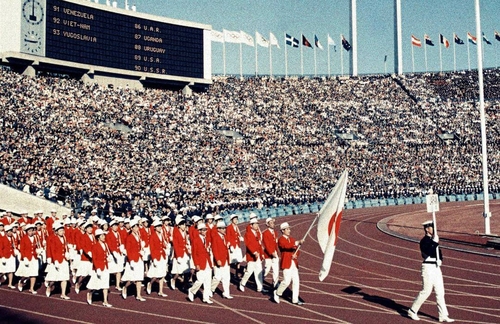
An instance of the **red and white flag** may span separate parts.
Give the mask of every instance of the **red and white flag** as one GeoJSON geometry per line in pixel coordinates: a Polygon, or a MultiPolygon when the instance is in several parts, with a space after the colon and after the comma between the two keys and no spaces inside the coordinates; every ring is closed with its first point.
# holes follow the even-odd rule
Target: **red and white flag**
{"type": "Polygon", "coordinates": [[[411,35],[411,41],[413,46],[420,47],[422,46],[421,40],[416,37],[413,35],[411,35]]]}
{"type": "Polygon", "coordinates": [[[317,231],[317,238],[320,246],[324,254],[324,257],[321,269],[319,273],[319,280],[323,281],[329,273],[338,238],[339,231],[346,194],[348,174],[346,169],[341,176],[319,212],[317,231]]]}

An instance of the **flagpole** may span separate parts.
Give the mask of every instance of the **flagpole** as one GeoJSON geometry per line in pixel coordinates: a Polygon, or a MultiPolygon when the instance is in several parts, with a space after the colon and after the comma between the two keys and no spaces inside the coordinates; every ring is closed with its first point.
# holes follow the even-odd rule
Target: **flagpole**
{"type": "Polygon", "coordinates": [[[269,60],[270,70],[269,74],[271,78],[272,76],[272,50],[271,37],[271,33],[270,31],[269,40],[269,60]]]}
{"type": "Polygon", "coordinates": [[[470,55],[469,42],[470,44],[469,37],[467,37],[467,43],[468,59],[468,68],[469,72],[471,70],[470,55]]]}
{"type": "Polygon", "coordinates": [[[256,43],[255,46],[255,74],[256,78],[258,74],[258,45],[259,47],[258,43],[257,38],[258,40],[257,31],[255,34],[256,43]]]}
{"type": "MultiPolygon", "coordinates": [[[[305,234],[302,240],[302,242],[304,242],[306,238],[310,232],[314,225],[318,219],[319,217],[319,213],[317,213],[316,216],[305,234]]],[[[303,243],[302,244],[298,245],[297,248],[294,253],[292,257],[292,258],[296,256],[296,255],[303,243]]]]}
{"type": "Polygon", "coordinates": [[[454,72],[456,72],[456,40],[455,42],[456,38],[456,34],[454,32],[453,37],[454,35],[453,39],[453,43],[454,59],[454,72]]]}
{"type": "Polygon", "coordinates": [[[439,44],[439,48],[440,64],[440,71],[442,74],[442,46],[441,39],[442,35],[440,34],[439,44]]]}
{"type": "Polygon", "coordinates": [[[226,73],[226,61],[225,44],[225,40],[224,38],[223,47],[223,74],[225,77],[226,73]]]}
{"type": "Polygon", "coordinates": [[[428,72],[427,57],[427,43],[425,35],[424,36],[424,50],[425,66],[425,71],[428,72]]]}
{"type": "Polygon", "coordinates": [[[411,50],[412,54],[412,72],[415,73],[415,69],[414,58],[414,47],[412,43],[411,47],[412,51],[411,50]]]}
{"type": "Polygon", "coordinates": [[[316,78],[317,75],[317,66],[316,51],[316,44],[314,47],[314,74],[316,78]]]}
{"type": "MultiPolygon", "coordinates": [[[[343,53],[342,48],[340,48],[341,64],[341,75],[344,76],[344,72],[343,57],[343,53]]],[[[342,35],[340,35],[340,44],[344,45],[342,43],[342,35]]]]}
{"type": "Polygon", "coordinates": [[[285,78],[289,77],[288,76],[288,68],[287,55],[287,51],[286,36],[286,32],[284,32],[285,42],[285,78]]]}
{"type": "Polygon", "coordinates": [[[304,74],[303,59],[303,47],[304,47],[303,43],[303,39],[304,37],[302,33],[301,34],[301,41],[300,39],[301,47],[301,76],[305,75],[304,74]]]}
{"type": "MultiPolygon", "coordinates": [[[[484,99],[483,71],[482,52],[482,39],[477,45],[478,74],[479,92],[480,117],[481,125],[482,160],[483,184],[484,213],[483,213],[485,229],[485,234],[490,235],[490,223],[491,213],[489,207],[488,168],[487,156],[486,127],[484,99]]],[[[476,26],[476,33],[482,38],[480,18],[480,7],[479,0],[475,0],[476,26]]]]}
{"type": "Polygon", "coordinates": [[[330,44],[329,39],[330,41],[330,36],[328,33],[327,38],[327,43],[328,49],[327,47],[328,64],[328,77],[332,76],[331,75],[331,71],[330,56],[330,44]]]}
{"type": "Polygon", "coordinates": [[[242,75],[242,45],[241,41],[239,45],[240,47],[240,78],[244,77],[242,75]]]}

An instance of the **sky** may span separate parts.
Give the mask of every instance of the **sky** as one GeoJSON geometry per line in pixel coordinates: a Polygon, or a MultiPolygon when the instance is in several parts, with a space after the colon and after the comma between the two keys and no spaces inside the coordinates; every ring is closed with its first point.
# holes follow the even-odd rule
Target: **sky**
{"type": "MultiPolygon", "coordinates": [[[[130,5],[135,4],[139,12],[211,25],[214,30],[243,31],[253,36],[258,32],[268,39],[271,31],[279,41],[280,49],[273,46],[271,50],[260,46],[256,48],[246,45],[241,46],[243,75],[255,75],[257,55],[257,74],[264,75],[272,74],[279,75],[328,75],[328,62],[330,62],[330,75],[349,74],[349,55],[340,45],[340,35],[344,34],[349,42],[350,24],[350,0],[282,0],[278,1],[262,0],[129,0],[130,5]],[[285,58],[285,33],[300,40],[302,33],[314,47],[314,37],[317,36],[324,49],[316,48],[316,58],[313,49],[305,47],[293,48],[287,45],[285,58]],[[328,51],[327,34],[333,39],[338,46],[330,46],[330,57],[328,51]]],[[[475,0],[402,0],[403,73],[420,72],[453,71],[456,65],[456,70],[465,70],[477,67],[477,45],[467,44],[467,31],[476,36],[475,0]],[[411,42],[412,33],[424,43],[424,34],[428,34],[435,46],[412,47],[411,42]],[[449,48],[439,47],[439,34],[450,40],[449,48]],[[453,33],[457,34],[466,44],[454,47],[453,33]]],[[[357,0],[358,74],[394,73],[394,0],[357,0]]],[[[500,41],[495,39],[494,31],[500,31],[500,0],[480,0],[481,28],[492,45],[483,44],[484,55],[483,66],[487,68],[500,66],[500,41]]],[[[225,66],[226,75],[240,75],[240,44],[225,43],[225,64],[223,58],[223,43],[212,42],[212,74],[223,74],[225,66]]],[[[125,0],[118,0],[118,6],[123,8],[125,0]]]]}

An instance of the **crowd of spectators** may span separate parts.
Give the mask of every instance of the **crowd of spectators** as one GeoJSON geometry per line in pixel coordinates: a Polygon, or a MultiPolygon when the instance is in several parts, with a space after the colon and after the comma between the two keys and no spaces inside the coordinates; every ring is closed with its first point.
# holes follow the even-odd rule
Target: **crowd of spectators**
{"type": "MultiPolygon", "coordinates": [[[[205,214],[224,210],[319,201],[324,200],[345,167],[350,171],[348,199],[389,198],[425,195],[429,188],[440,194],[482,193],[481,140],[476,85],[470,72],[397,76],[377,76],[314,78],[251,78],[215,77],[208,91],[185,96],[177,90],[110,88],[62,77],[28,77],[3,69],[0,73],[0,183],[58,202],[79,211],[97,208],[102,215],[132,212],[146,216],[159,213],[205,214]],[[444,141],[437,134],[454,134],[454,140],[444,141]],[[226,130],[242,136],[228,136],[226,130]]],[[[499,192],[500,172],[499,91],[495,88],[499,81],[499,70],[486,71],[489,180],[491,192],[499,192]]]]}

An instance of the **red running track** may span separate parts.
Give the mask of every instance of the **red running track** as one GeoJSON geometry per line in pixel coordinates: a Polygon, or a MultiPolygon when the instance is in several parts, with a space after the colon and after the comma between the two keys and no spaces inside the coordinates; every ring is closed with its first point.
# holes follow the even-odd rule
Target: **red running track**
{"type": "MultiPolygon", "coordinates": [[[[420,267],[421,261],[418,244],[385,234],[377,229],[377,222],[390,216],[395,216],[417,208],[425,209],[425,205],[370,208],[345,211],[338,243],[329,277],[323,282],[318,281],[318,272],[322,259],[321,253],[315,238],[316,230],[312,230],[304,245],[299,259],[301,284],[301,296],[306,305],[297,306],[290,303],[290,294],[286,293],[280,304],[276,304],[270,300],[270,296],[256,292],[250,281],[245,292],[238,291],[235,284],[231,286],[232,300],[222,299],[219,294],[213,297],[214,305],[203,304],[199,297],[191,304],[184,293],[167,289],[168,298],[160,298],[154,293],[147,297],[147,302],[140,302],[131,297],[124,301],[113,288],[109,299],[114,308],[105,308],[96,300],[92,306],[86,304],[85,289],[77,296],[72,290],[69,301],[59,299],[57,294],[47,299],[42,288],[37,296],[0,286],[0,322],[5,323],[127,323],[134,322],[207,323],[412,323],[406,316],[406,311],[421,287],[420,267]]],[[[447,303],[451,317],[462,323],[500,323],[500,258],[477,255],[453,250],[444,250],[444,262],[443,269],[447,303]]],[[[279,217],[277,224],[287,220],[292,226],[292,237],[302,238],[315,215],[279,217]]],[[[419,315],[422,322],[437,322],[437,309],[433,293],[422,307],[419,315]]]]}

